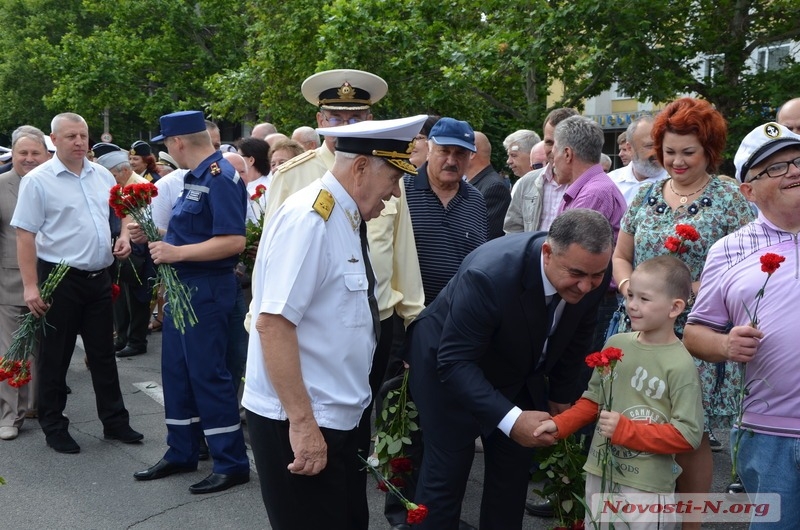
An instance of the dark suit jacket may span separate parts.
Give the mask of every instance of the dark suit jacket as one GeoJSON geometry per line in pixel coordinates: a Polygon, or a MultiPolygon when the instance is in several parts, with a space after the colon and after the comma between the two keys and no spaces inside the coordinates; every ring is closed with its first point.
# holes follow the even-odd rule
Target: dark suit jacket
{"type": "Polygon", "coordinates": [[[418,405],[425,435],[447,440],[452,444],[471,443],[479,431],[488,436],[515,404],[525,409],[546,410],[546,399],[561,403],[573,402],[581,395],[580,380],[584,359],[589,352],[596,320],[597,309],[610,280],[610,268],[601,286],[588,294],[577,304],[567,304],[549,343],[544,369],[534,372],[546,338],[546,305],[541,274],[541,247],[547,235],[543,231],[508,235],[486,243],[466,257],[458,272],[431,305],[424,310],[409,329],[408,353],[412,393],[418,405]],[[545,393],[542,387],[546,373],[550,389],[545,393]]]}
{"type": "Polygon", "coordinates": [[[479,190],[484,197],[487,209],[488,229],[488,239],[493,239],[504,235],[503,225],[505,216],[511,201],[510,190],[504,181],[490,164],[471,179],[469,183],[479,190]]]}

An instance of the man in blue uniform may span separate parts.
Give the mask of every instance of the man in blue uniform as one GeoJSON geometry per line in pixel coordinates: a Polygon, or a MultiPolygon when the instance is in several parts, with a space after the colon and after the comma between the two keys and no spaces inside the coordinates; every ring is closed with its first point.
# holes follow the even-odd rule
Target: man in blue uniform
{"type": "MultiPolygon", "coordinates": [[[[156,264],[172,263],[180,279],[192,293],[192,306],[199,322],[194,326],[186,326],[184,334],[175,327],[170,309],[166,311],[163,330],[162,375],[169,449],[163,458],[152,467],[134,474],[136,480],[153,480],[176,473],[192,471],[197,467],[201,424],[214,462],[213,471],[206,479],[189,487],[192,493],[209,493],[223,490],[249,481],[249,464],[239,417],[236,392],[225,359],[230,314],[235,303],[236,285],[233,270],[245,245],[245,212],[247,196],[244,184],[231,166],[213,146],[202,113],[198,111],[181,111],[160,117],[161,134],[151,141],[162,141],[181,168],[192,168],[184,177],[184,188],[174,207],[164,240],[149,243],[150,254],[156,264]]],[[[137,225],[131,224],[132,236],[137,243],[147,240],[137,225]]]]}

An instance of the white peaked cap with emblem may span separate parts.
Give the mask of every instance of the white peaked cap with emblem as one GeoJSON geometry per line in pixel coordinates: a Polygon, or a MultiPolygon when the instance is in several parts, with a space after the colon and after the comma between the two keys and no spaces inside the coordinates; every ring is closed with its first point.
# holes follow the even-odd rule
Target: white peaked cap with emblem
{"type": "Polygon", "coordinates": [[[337,138],[335,150],[340,151],[379,157],[394,166],[411,175],[416,175],[416,168],[409,162],[410,154],[414,145],[414,139],[421,129],[428,116],[423,114],[411,117],[387,120],[368,120],[349,125],[315,129],[319,134],[337,138]]]}
{"type": "Polygon", "coordinates": [[[751,168],[757,165],[773,154],[788,147],[800,146],[800,137],[784,126],[774,122],[770,122],[754,128],[742,141],[734,159],[737,176],[741,182],[745,182],[747,175],[751,168]]]}
{"type": "Polygon", "coordinates": [[[347,69],[338,69],[325,71],[314,74],[306,79],[301,86],[301,91],[305,99],[314,106],[329,110],[367,110],[385,96],[388,90],[388,85],[381,77],[366,71],[347,69]]]}

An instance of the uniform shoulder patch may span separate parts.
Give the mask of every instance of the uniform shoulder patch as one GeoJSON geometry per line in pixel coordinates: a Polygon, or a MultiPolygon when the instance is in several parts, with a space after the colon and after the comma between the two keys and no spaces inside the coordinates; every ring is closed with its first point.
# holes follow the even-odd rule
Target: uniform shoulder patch
{"type": "Polygon", "coordinates": [[[292,168],[302,164],[309,160],[314,159],[317,155],[316,150],[309,150],[302,153],[289,160],[278,166],[277,171],[284,172],[292,168]]]}
{"type": "Polygon", "coordinates": [[[324,189],[320,190],[313,205],[313,209],[326,221],[328,220],[335,204],[334,198],[331,193],[324,189]]]}

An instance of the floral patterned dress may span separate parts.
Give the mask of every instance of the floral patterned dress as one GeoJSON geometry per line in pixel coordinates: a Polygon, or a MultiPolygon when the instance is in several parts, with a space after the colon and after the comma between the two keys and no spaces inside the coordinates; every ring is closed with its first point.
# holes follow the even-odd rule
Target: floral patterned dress
{"type": "MultiPolygon", "coordinates": [[[[674,210],[666,203],[662,191],[668,180],[661,181],[649,186],[642,186],[622,220],[620,229],[634,237],[634,268],[640,263],[656,256],[671,253],[663,246],[668,236],[675,236],[675,225],[686,224],[693,226],[701,236],[697,242],[686,242],[687,252],[679,256],[691,270],[693,281],[699,281],[710,246],[722,237],[733,232],[754,219],[754,212],[735,184],[713,176],[706,189],[694,202],[681,205],[674,210]]],[[[729,429],[735,416],[737,407],[737,391],[740,380],[739,368],[733,362],[711,363],[695,359],[701,381],[703,402],[707,426],[713,429],[729,429]]],[[[692,306],[687,306],[686,310],[676,319],[675,331],[680,337],[692,306]]],[[[626,319],[620,325],[620,332],[630,331],[630,325],[626,319]]]]}

